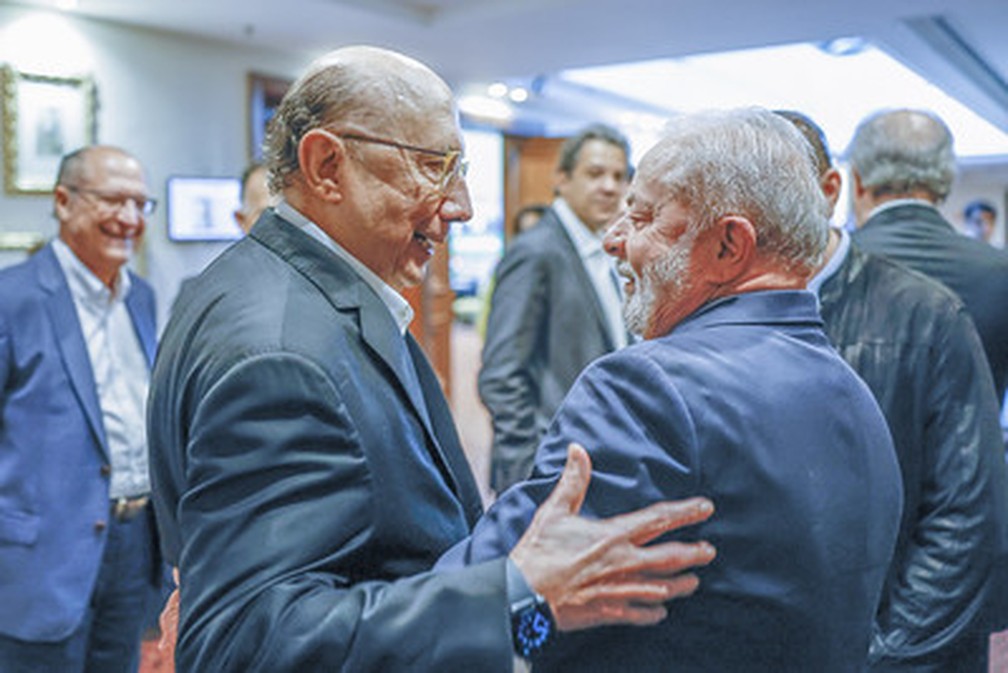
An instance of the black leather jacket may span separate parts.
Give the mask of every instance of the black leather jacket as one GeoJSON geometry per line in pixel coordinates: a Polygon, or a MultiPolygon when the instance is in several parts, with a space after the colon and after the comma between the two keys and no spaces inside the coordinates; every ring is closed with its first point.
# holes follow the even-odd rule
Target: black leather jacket
{"type": "Polygon", "coordinates": [[[820,302],[827,333],[840,352],[872,389],[889,423],[902,472],[905,495],[901,527],[894,556],[879,605],[869,661],[883,665],[906,663],[910,671],[915,661],[932,661],[956,646],[961,638],[984,627],[984,610],[996,548],[1001,545],[1005,499],[1003,449],[991,376],[976,329],[957,296],[932,280],[882,258],[867,255],[853,246],[840,268],[821,286],[820,302]]]}

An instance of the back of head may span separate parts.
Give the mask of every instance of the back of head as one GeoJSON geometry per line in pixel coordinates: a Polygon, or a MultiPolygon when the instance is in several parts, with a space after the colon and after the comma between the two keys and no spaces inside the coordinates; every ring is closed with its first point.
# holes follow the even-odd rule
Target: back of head
{"type": "Polygon", "coordinates": [[[269,172],[270,192],[278,194],[291,183],[291,179],[298,171],[298,144],[309,130],[335,124],[353,125],[365,129],[379,129],[397,126],[408,120],[422,117],[426,111],[442,106],[452,107],[453,99],[450,89],[436,74],[420,62],[393,51],[367,46],[354,46],[336,50],[316,60],[288,91],[270,122],[264,149],[265,162],[269,172]]]}
{"type": "Polygon", "coordinates": [[[812,158],[820,175],[824,174],[833,166],[824,131],[808,116],[799,112],[791,110],[775,110],[774,112],[791,123],[797,128],[808,143],[812,151],[812,158]]]}
{"type": "Polygon", "coordinates": [[[647,154],[640,168],[643,173],[647,163],[658,162],[657,169],[650,165],[648,172],[654,171],[668,190],[668,197],[683,204],[693,212],[702,230],[726,215],[741,215],[753,223],[757,233],[757,247],[761,252],[777,257],[787,268],[808,270],[817,265],[827,242],[829,206],[821,190],[811,161],[808,143],[791,123],[769,111],[757,107],[686,115],[672,120],[659,144],[647,154]]]}
{"type": "Polygon", "coordinates": [[[937,203],[943,201],[950,192],[955,173],[955,160],[952,135],[942,120],[932,113],[921,110],[904,109],[877,113],[863,120],[857,128],[848,151],[851,166],[860,178],[861,185],[875,196],[909,195],[918,192],[925,192],[937,203]]]}

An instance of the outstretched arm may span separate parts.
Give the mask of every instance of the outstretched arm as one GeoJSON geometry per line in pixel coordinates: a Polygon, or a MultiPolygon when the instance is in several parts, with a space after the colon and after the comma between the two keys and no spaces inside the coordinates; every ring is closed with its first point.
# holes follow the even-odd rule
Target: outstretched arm
{"type": "Polygon", "coordinates": [[[530,525],[510,554],[532,588],[546,599],[560,630],[572,630],[607,624],[626,623],[642,625],[657,623],[666,616],[665,601],[692,593],[698,585],[698,577],[686,571],[693,567],[708,564],[715,556],[714,548],[706,542],[689,543],[671,542],[644,546],[664,533],[705,520],[713,513],[713,503],[700,497],[677,502],[661,502],[637,511],[601,520],[594,520],[578,516],[591,476],[590,458],[583,447],[572,443],[568,448],[567,463],[557,486],[536,513],[530,525]]]}

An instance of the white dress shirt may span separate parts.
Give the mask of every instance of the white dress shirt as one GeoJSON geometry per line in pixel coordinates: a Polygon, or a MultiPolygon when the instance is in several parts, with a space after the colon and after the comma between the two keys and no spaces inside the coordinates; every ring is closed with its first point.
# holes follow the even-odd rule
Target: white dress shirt
{"type": "Polygon", "coordinates": [[[585,226],[562,197],[552,202],[552,207],[559,217],[560,221],[573,243],[590,278],[601,305],[612,341],[617,350],[627,345],[627,333],[622,315],[622,296],[613,258],[604,251],[602,244],[604,232],[593,232],[585,226]]]}
{"type": "Polygon", "coordinates": [[[110,499],[147,495],[150,491],[145,416],[145,406],[149,382],[149,368],[143,348],[124,302],[130,288],[130,280],[125,268],[121,268],[113,292],[86,267],[63,241],[57,239],[53,244],[53,249],[67,281],[89,356],[111,460],[110,499]]]}
{"type": "Polygon", "coordinates": [[[279,216],[303,230],[307,234],[324,245],[328,249],[348,264],[355,273],[374,291],[389,310],[402,335],[404,335],[414,316],[413,310],[405,298],[335,241],[317,225],[282,199],[274,208],[279,216]]]}

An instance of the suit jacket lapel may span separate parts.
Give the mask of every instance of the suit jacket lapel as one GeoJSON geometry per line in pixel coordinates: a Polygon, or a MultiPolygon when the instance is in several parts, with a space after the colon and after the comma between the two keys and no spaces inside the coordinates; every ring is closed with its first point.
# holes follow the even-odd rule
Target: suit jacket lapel
{"type": "Polygon", "coordinates": [[[108,457],[107,444],[90,359],[70,292],[51,247],[47,247],[39,252],[39,278],[41,286],[53,298],[45,304],[59,350],[61,359],[75,394],[85,414],[88,423],[103,453],[108,457]]]}
{"type": "Polygon", "coordinates": [[[406,340],[427,406],[436,439],[435,448],[449,484],[462,501],[469,525],[473,526],[482,513],[482,501],[470,466],[460,443],[453,419],[439,381],[428,360],[411,334],[407,334],[406,340]]]}
{"type": "Polygon", "coordinates": [[[467,489],[476,492],[477,508],[480,501],[474,484],[469,488],[458,475],[466,475],[472,483],[471,472],[466,465],[464,473],[457,470],[458,459],[447,459],[439,437],[451,437],[457,446],[457,437],[452,424],[449,432],[442,420],[432,423],[430,409],[435,408],[439,419],[444,414],[451,421],[443,395],[432,370],[429,375],[433,386],[422,371],[429,368],[425,358],[410,357],[407,344],[413,341],[411,336],[404,342],[386,306],[344,262],[273,212],[269,210],[249,234],[267,246],[296,268],[323,292],[338,309],[357,311],[363,343],[388,367],[392,382],[402,390],[424,429],[428,450],[447,484],[464,505],[468,518],[471,509],[467,489]],[[417,360],[416,368],[411,360],[417,360]]]}
{"type": "MultiPolygon", "coordinates": [[[[553,215],[552,224],[555,234],[563,242],[555,248],[562,252],[568,267],[572,269],[578,285],[587,289],[587,292],[578,292],[586,300],[608,350],[613,350],[615,346],[604,312],[603,308],[594,284],[574,243],[570,238],[557,216],[553,215]]],[[[552,210],[547,213],[552,214],[552,210]]]]}
{"type": "Polygon", "coordinates": [[[156,328],[153,308],[137,288],[138,279],[133,278],[133,288],[125,300],[125,304],[147,360],[148,368],[153,366],[156,348],[156,328]]]}
{"type": "Polygon", "coordinates": [[[402,388],[416,413],[420,418],[425,429],[432,437],[434,436],[423,395],[417,376],[404,343],[385,306],[380,304],[380,300],[376,298],[371,302],[370,297],[362,303],[359,314],[362,339],[385,363],[393,373],[398,384],[402,388]]]}

